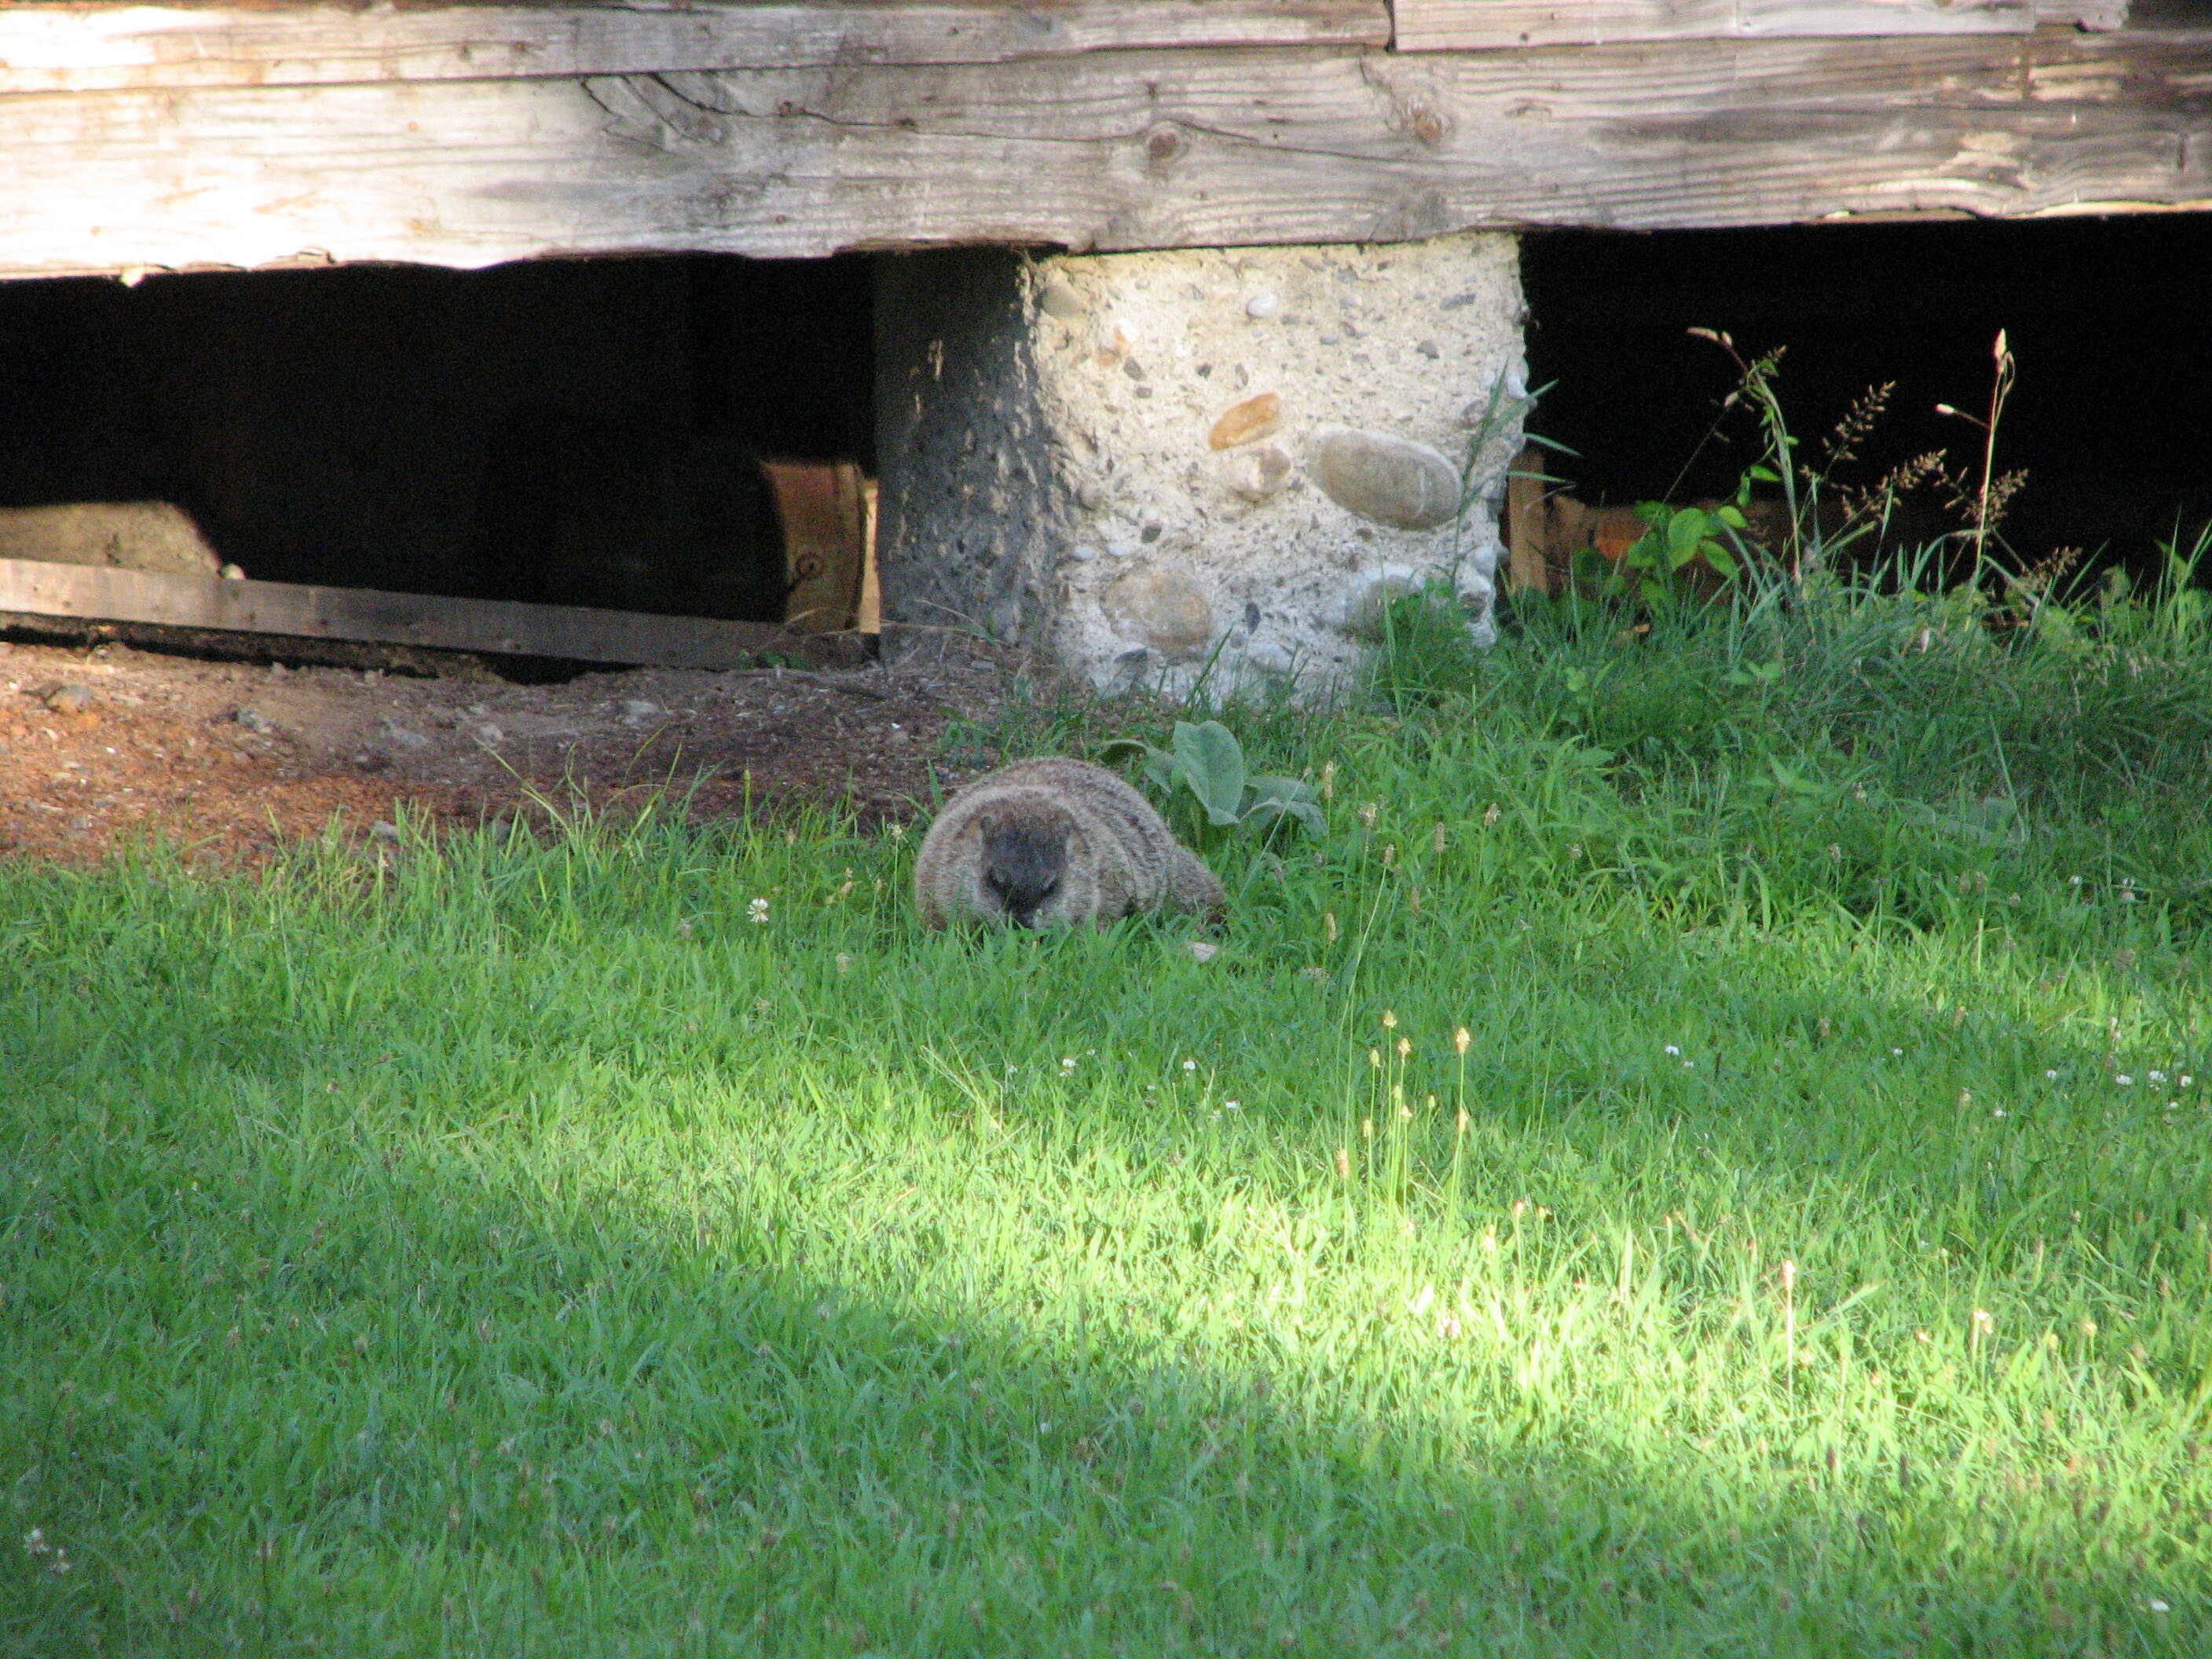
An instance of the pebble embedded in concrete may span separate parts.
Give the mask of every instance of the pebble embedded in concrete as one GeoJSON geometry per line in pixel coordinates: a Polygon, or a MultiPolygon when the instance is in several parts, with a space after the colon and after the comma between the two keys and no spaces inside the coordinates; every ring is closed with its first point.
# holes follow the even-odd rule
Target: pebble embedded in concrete
{"type": "Polygon", "coordinates": [[[1294,471],[1294,462],[1289,453],[1278,444],[1268,442],[1237,452],[1224,459],[1223,477],[1228,489],[1254,503],[1263,501],[1281,492],[1289,484],[1294,471]]]}
{"type": "Polygon", "coordinates": [[[1379,524],[1401,530],[1434,529],[1452,521],[1461,508],[1459,471],[1441,452],[1426,444],[1390,434],[1343,427],[1328,427],[1315,434],[1308,468],[1320,489],[1344,508],[1379,524]]]}
{"type": "Polygon", "coordinates": [[[1278,394],[1268,391],[1244,399],[1226,409],[1214,422],[1208,434],[1209,447],[1216,451],[1233,448],[1268,435],[1280,426],[1282,416],[1281,399],[1278,394]]]}
{"type": "Polygon", "coordinates": [[[1142,641],[1147,647],[1170,660],[1184,660],[1203,655],[1212,639],[1214,627],[1211,605],[1205,592],[1188,577],[1175,571],[1150,568],[1134,570],[1115,580],[1101,596],[1101,607],[1119,632],[1142,641]]]}
{"type": "Polygon", "coordinates": [[[379,728],[386,743],[393,748],[404,750],[418,750],[430,745],[429,738],[387,717],[379,720],[379,728]]]}
{"type": "Polygon", "coordinates": [[[44,699],[51,711],[63,714],[75,714],[90,711],[99,700],[88,687],[70,683],[58,688],[44,699]]]}
{"type": "Polygon", "coordinates": [[[1249,299],[1244,307],[1247,316],[1255,320],[1267,320],[1279,315],[1282,304],[1280,295],[1273,290],[1263,290],[1249,299]]]}

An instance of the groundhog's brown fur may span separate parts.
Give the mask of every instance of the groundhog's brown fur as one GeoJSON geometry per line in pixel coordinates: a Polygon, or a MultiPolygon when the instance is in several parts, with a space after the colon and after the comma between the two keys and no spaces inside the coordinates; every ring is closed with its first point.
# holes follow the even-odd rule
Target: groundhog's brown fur
{"type": "Polygon", "coordinates": [[[1173,908],[1218,916],[1226,897],[1219,883],[1194,854],[1177,842],[1162,818],[1132,786],[1104,768],[1071,759],[1048,758],[1018,763],[968,784],[948,801],[924,838],[915,871],[915,902],[924,922],[933,928],[962,919],[1038,928],[1088,923],[1102,926],[1132,914],[1173,908]]]}

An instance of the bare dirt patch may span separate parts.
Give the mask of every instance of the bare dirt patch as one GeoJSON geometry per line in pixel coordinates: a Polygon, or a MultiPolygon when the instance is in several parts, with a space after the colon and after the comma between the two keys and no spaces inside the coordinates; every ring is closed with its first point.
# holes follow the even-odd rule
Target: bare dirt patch
{"type": "Polygon", "coordinates": [[[1006,690],[1006,672],[988,658],[957,653],[846,673],[764,670],[726,673],[649,669],[586,674],[562,684],[515,684],[486,674],[453,679],[328,666],[247,665],[155,653],[114,642],[88,648],[0,641],[0,856],[90,866],[127,847],[165,840],[199,862],[254,866],[283,844],[331,828],[356,842],[402,812],[431,826],[471,826],[581,801],[615,812],[658,796],[683,801],[695,820],[805,803],[853,811],[866,823],[906,819],[958,777],[934,752],[949,721],[987,719],[1006,690]]]}

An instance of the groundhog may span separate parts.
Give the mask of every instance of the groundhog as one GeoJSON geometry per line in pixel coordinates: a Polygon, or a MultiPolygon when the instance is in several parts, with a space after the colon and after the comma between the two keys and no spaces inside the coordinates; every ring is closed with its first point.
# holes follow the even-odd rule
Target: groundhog
{"type": "Polygon", "coordinates": [[[1038,929],[1087,923],[1103,926],[1131,914],[1174,908],[1218,917],[1226,897],[1219,882],[1197,857],[1176,841],[1167,825],[1136,789],[1109,770],[1078,760],[1048,758],[1018,763],[973,781],[955,793],[930,827],[918,854],[915,875],[915,899],[921,919],[933,928],[958,918],[1038,929]]]}

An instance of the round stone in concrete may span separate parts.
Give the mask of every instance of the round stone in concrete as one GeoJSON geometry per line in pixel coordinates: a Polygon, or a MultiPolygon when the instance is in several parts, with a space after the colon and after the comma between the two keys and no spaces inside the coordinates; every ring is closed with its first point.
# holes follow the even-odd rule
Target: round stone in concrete
{"type": "Polygon", "coordinates": [[[1230,490],[1250,502],[1261,502],[1279,493],[1289,483],[1294,468],[1291,455],[1278,443],[1261,443],[1232,453],[1222,464],[1223,480],[1230,490]]]}
{"type": "Polygon", "coordinates": [[[1215,626],[1211,605],[1204,591],[1189,578],[1176,572],[1148,567],[1130,572],[1114,581],[1100,596],[1101,607],[1118,633],[1140,641],[1170,661],[1202,657],[1212,640],[1215,626]]]}
{"type": "Polygon", "coordinates": [[[1389,434],[1343,427],[1325,427],[1316,433],[1310,453],[1309,470],[1316,483],[1335,502],[1358,515],[1394,528],[1407,530],[1432,529],[1451,522],[1462,505],[1459,471],[1442,453],[1428,445],[1389,434]]]}

